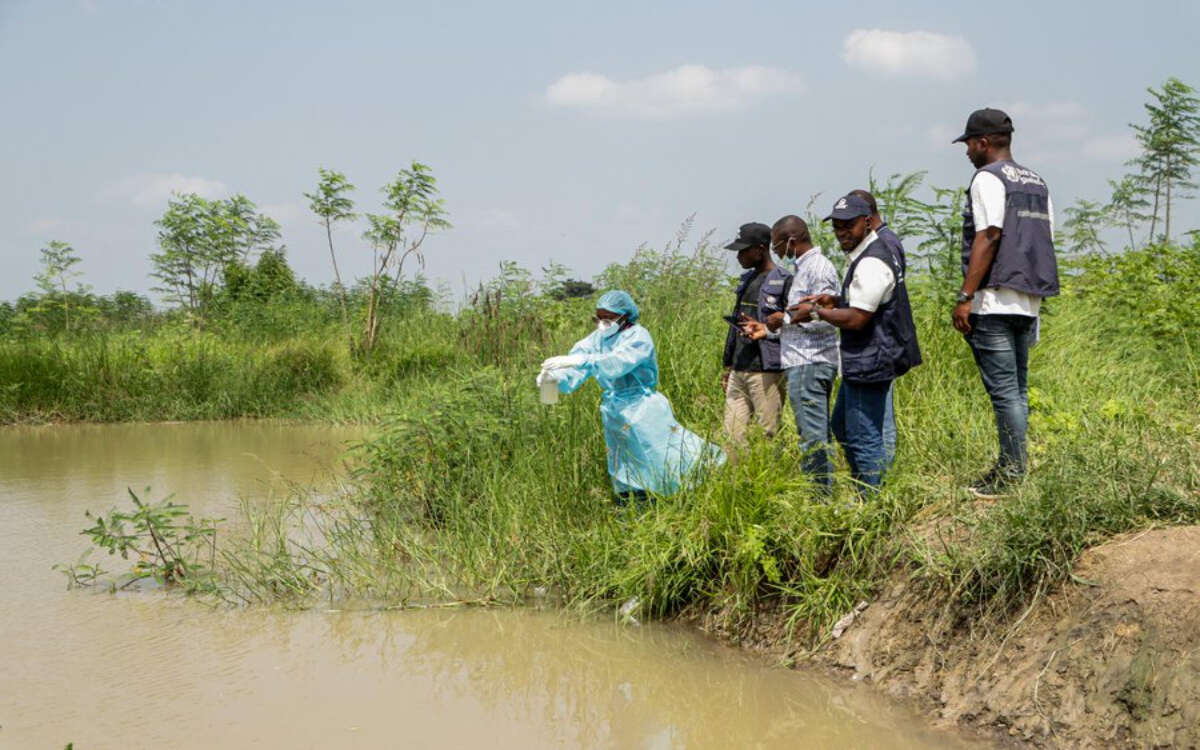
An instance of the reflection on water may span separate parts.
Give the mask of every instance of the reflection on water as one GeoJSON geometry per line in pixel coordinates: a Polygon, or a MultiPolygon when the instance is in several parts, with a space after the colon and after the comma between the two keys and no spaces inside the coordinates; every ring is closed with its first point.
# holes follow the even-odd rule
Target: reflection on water
{"type": "Polygon", "coordinates": [[[74,557],[87,541],[78,535],[85,508],[105,509],[122,501],[125,484],[168,490],[206,514],[229,514],[236,495],[267,495],[280,481],[325,482],[345,442],[358,434],[323,428],[238,423],[0,429],[0,543],[6,551],[0,577],[6,599],[0,639],[0,747],[136,747],[441,748],[612,747],[616,748],[955,747],[952,737],[920,731],[920,723],[867,691],[764,665],[677,627],[624,628],[609,622],[580,622],[569,615],[520,611],[448,610],[397,612],[226,610],[158,594],[69,593],[50,564],[74,557]]]}

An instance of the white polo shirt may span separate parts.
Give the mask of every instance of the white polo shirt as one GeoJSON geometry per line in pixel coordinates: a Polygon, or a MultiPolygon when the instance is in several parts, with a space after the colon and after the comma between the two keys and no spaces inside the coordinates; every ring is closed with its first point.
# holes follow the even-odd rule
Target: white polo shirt
{"type": "MultiPolygon", "coordinates": [[[[858,264],[847,290],[847,306],[856,308],[873,313],[883,304],[891,300],[894,293],[896,282],[894,273],[887,263],[877,258],[867,257],[858,264]]],[[[875,231],[871,231],[847,256],[847,275],[855,262],[871,243],[879,239],[875,231]]],[[[847,276],[842,280],[845,285],[847,276]]]]}
{"type": "MultiPolygon", "coordinates": [[[[989,227],[1003,228],[1006,205],[1006,191],[1003,181],[997,176],[989,172],[980,172],[975,177],[970,188],[971,205],[976,231],[980,232],[989,227]]],[[[1005,287],[986,287],[977,290],[971,305],[971,312],[977,314],[1011,314],[1038,317],[1042,298],[1005,287]]],[[[1053,205],[1048,196],[1048,210],[1052,238],[1054,227],[1054,216],[1053,205]]]]}

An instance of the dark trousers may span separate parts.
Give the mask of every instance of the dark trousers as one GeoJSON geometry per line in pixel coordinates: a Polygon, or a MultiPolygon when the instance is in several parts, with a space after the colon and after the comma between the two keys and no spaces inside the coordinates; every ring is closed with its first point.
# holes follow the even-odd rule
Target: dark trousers
{"type": "Polygon", "coordinates": [[[999,443],[999,454],[996,469],[1010,476],[1022,476],[1027,470],[1026,438],[1029,412],[1027,377],[1028,352],[1037,338],[1037,318],[1023,315],[972,315],[970,317],[971,332],[966,336],[994,411],[999,443]]]}
{"type": "Polygon", "coordinates": [[[853,383],[843,380],[839,388],[832,416],[832,432],[845,451],[852,478],[873,490],[881,485],[888,461],[883,440],[883,428],[891,381],[867,384],[853,383]]]}

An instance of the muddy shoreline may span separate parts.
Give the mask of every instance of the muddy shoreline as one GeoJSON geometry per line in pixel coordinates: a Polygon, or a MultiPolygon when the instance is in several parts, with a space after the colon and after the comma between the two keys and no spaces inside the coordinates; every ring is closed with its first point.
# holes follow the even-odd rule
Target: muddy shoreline
{"type": "Polygon", "coordinates": [[[866,683],[919,710],[935,726],[1011,746],[1070,748],[1200,748],[1200,526],[1156,529],[1120,536],[1085,552],[1075,566],[1073,578],[1001,622],[981,623],[948,616],[945,600],[920,581],[899,571],[839,635],[813,652],[788,647],[785,620],[779,613],[763,612],[753,629],[738,634],[722,630],[717,616],[692,618],[705,631],[787,663],[815,666],[846,679],[866,683]]]}

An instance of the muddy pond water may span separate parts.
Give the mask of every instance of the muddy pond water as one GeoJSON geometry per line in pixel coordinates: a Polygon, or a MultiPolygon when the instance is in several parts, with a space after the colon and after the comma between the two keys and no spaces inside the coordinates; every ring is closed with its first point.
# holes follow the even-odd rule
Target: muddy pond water
{"type": "MultiPolygon", "coordinates": [[[[262,500],[291,482],[328,486],[346,444],[364,433],[336,428],[237,422],[222,423],[0,428],[0,748],[169,748],[873,748],[968,747],[961,738],[925,729],[925,721],[860,686],[771,666],[681,627],[651,624],[636,628],[554,612],[483,610],[363,612],[326,607],[302,612],[216,608],[160,592],[69,591],[53,564],[74,560],[87,545],[84,511],[126,506],[126,488],[152,487],[152,500],[172,492],[201,516],[235,515],[239,496],[262,500]]],[[[109,570],[120,566],[100,553],[109,570]]]]}

